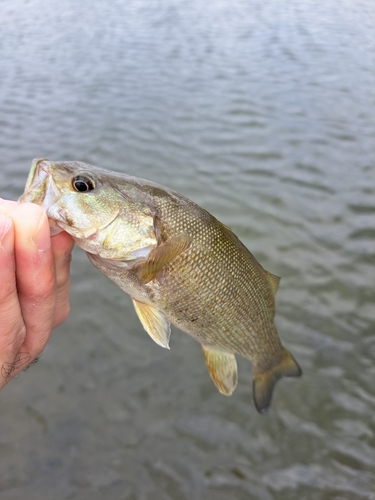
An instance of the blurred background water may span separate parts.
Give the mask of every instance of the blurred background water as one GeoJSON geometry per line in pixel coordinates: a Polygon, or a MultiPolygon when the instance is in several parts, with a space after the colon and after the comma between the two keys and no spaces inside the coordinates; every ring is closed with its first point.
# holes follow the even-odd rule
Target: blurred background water
{"type": "Polygon", "coordinates": [[[143,0],[83,1],[4,0],[0,2],[0,196],[16,200],[21,194],[32,158],[80,160],[166,184],[200,204],[233,229],[267,270],[282,277],[277,299],[276,323],[282,340],[300,362],[305,374],[301,380],[284,380],[277,385],[269,415],[259,416],[252,403],[250,366],[239,358],[239,386],[231,398],[221,397],[208,376],[198,344],[174,328],[170,351],[162,350],[144,333],[127,296],[96,271],[79,248],[74,251],[71,294],[72,310],[69,319],[55,331],[39,363],[0,392],[0,496],[2,500],[87,499],[141,500],[228,499],[290,500],[375,499],[375,304],[374,300],[375,214],[375,78],[375,6],[373,0],[268,0],[189,0],[143,0]]]}

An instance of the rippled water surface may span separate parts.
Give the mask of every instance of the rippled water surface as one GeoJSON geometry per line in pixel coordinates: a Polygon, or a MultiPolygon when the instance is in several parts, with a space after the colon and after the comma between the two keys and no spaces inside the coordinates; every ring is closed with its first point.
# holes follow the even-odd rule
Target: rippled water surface
{"type": "Polygon", "coordinates": [[[54,333],[39,363],[7,386],[0,394],[0,496],[2,500],[97,499],[132,500],[229,499],[290,500],[375,499],[375,303],[374,299],[375,209],[374,4],[372,0],[282,1],[245,0],[73,1],[14,0],[0,3],[0,196],[16,199],[21,194],[32,158],[76,159],[157,181],[190,197],[233,229],[268,271],[283,277],[278,293],[276,323],[282,340],[303,367],[304,378],[283,380],[276,387],[272,408],[265,418],[253,408],[249,362],[239,358],[239,386],[230,399],[219,394],[208,377],[198,343],[178,330],[172,332],[171,351],[162,350],[144,333],[127,296],[96,271],[79,248],[74,251],[70,318],[54,333]]]}

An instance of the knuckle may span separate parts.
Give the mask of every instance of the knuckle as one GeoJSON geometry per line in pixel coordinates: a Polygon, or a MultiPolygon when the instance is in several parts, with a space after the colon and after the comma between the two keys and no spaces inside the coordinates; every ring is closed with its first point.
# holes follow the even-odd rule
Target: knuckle
{"type": "Polygon", "coordinates": [[[56,279],[56,284],[58,289],[64,288],[65,287],[69,285],[70,278],[69,271],[65,271],[67,272],[61,272],[57,274],[56,279]]]}
{"type": "Polygon", "coordinates": [[[5,340],[5,342],[3,338],[2,350],[2,354],[9,352],[17,352],[23,344],[27,334],[27,330],[25,325],[23,322],[17,323],[17,324],[12,327],[9,331],[9,335],[7,335],[5,340]]]}

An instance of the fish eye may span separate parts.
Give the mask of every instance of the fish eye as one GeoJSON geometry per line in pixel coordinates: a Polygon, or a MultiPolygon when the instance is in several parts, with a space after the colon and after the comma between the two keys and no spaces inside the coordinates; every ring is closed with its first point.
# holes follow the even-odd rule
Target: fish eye
{"type": "Polygon", "coordinates": [[[91,177],[86,174],[78,174],[72,178],[72,185],[76,192],[86,192],[95,189],[95,182],[91,177]]]}

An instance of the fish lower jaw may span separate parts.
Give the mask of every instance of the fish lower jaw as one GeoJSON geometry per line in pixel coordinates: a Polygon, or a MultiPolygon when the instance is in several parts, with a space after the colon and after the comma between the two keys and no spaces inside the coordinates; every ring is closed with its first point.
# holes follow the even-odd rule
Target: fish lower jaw
{"type": "Polygon", "coordinates": [[[58,208],[58,207],[54,205],[48,207],[44,207],[42,204],[42,208],[44,208],[51,225],[51,223],[57,225],[57,224],[62,225],[67,225],[67,214],[65,209],[58,208]]]}
{"type": "Polygon", "coordinates": [[[67,225],[63,223],[65,222],[66,224],[66,218],[64,214],[58,212],[61,212],[58,210],[51,213],[50,209],[46,210],[46,211],[49,222],[50,228],[50,232],[51,236],[53,236],[62,232],[66,229],[60,225],[67,225]]]}
{"type": "Polygon", "coordinates": [[[50,230],[50,235],[53,236],[54,236],[64,231],[65,230],[60,227],[59,227],[55,221],[49,220],[50,230]]]}

